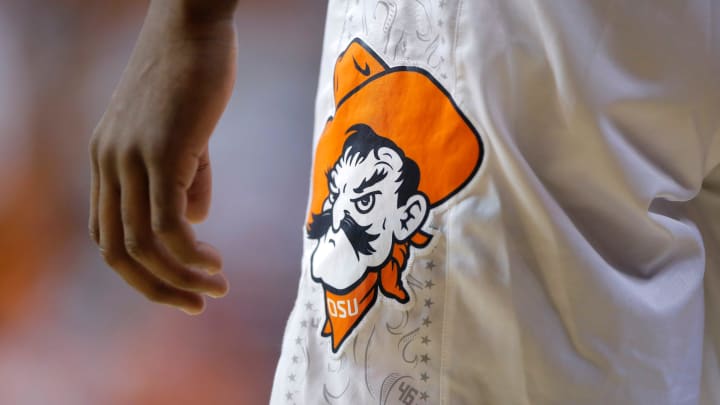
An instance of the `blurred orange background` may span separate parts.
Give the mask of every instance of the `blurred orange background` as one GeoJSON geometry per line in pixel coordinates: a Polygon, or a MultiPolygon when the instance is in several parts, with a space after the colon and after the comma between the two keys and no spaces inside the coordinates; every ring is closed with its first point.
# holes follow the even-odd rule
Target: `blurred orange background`
{"type": "Polygon", "coordinates": [[[199,236],[223,250],[231,291],[223,300],[209,300],[205,314],[193,318],[171,308],[150,303],[123,283],[103,262],[87,235],[89,173],[87,143],[127,60],[147,8],[147,1],[122,0],[5,0],[0,3],[0,404],[36,405],[131,404],[267,404],[286,319],[291,308],[300,271],[301,235],[310,167],[313,108],[325,12],[324,2],[243,0],[236,16],[239,38],[239,73],[235,93],[211,141],[214,178],[213,206],[209,220],[198,228],[199,236]]]}

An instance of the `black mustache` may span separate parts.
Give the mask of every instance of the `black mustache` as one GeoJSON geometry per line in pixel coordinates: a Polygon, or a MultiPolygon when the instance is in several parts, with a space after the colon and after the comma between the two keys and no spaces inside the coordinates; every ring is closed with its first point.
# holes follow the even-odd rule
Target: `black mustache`
{"type": "MultiPolygon", "coordinates": [[[[370,243],[380,236],[366,232],[371,226],[360,226],[355,221],[347,212],[341,222],[340,227],[346,235],[356,253],[360,253],[365,255],[369,255],[375,252],[370,243]]],[[[328,210],[321,213],[312,215],[312,222],[308,227],[307,234],[310,239],[319,240],[322,236],[326,234],[332,225],[332,212],[328,210]]]]}

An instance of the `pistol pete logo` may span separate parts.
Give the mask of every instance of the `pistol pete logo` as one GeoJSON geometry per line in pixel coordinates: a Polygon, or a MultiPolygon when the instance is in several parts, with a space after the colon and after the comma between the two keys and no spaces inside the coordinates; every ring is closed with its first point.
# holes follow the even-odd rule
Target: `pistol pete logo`
{"type": "Polygon", "coordinates": [[[361,40],[355,38],[336,61],[334,76],[335,115],[329,119],[318,141],[313,166],[311,200],[306,229],[308,238],[315,242],[310,261],[312,279],[323,286],[326,318],[321,331],[322,336],[331,338],[331,350],[335,353],[374,305],[379,293],[403,305],[411,299],[405,285],[407,263],[413,250],[425,248],[433,236],[422,229],[430,211],[445,202],[467,184],[480,166],[483,156],[481,138],[456,105],[446,90],[424,69],[406,66],[390,67],[361,40]]]}

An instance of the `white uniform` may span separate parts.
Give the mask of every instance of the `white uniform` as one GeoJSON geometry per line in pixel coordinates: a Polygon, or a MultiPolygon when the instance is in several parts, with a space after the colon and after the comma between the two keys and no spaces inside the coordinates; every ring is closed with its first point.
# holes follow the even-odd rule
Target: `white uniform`
{"type": "MultiPolygon", "coordinates": [[[[288,322],[272,394],[271,404],[720,404],[720,20],[720,4],[713,0],[616,1],[612,0],[330,0],[316,107],[315,164],[298,297],[288,322]],[[364,124],[397,145],[392,160],[403,153],[420,167],[418,192],[427,202],[401,212],[403,220],[424,215],[424,219],[406,229],[430,240],[401,244],[398,232],[386,267],[356,268],[345,276],[332,275],[351,262],[323,256],[332,246],[308,230],[322,210],[335,216],[341,200],[363,212],[371,200],[346,194],[336,182],[352,186],[355,171],[342,178],[341,172],[364,158],[351,156],[358,146],[324,146],[345,133],[344,122],[364,124]],[[468,165],[458,182],[428,191],[450,173],[428,165],[446,161],[458,149],[469,151],[476,166],[468,165]],[[395,135],[410,122],[420,123],[412,128],[419,151],[408,151],[408,140],[395,135]],[[423,142],[447,123],[449,143],[423,142]],[[393,124],[393,118],[427,103],[431,111],[409,113],[403,124],[393,124]],[[364,288],[360,307],[351,288],[364,288]],[[452,139],[459,130],[465,135],[459,144],[452,139]]],[[[375,231],[348,208],[343,211],[371,235],[360,259],[384,258],[381,230],[375,231]]],[[[350,234],[335,217],[337,235],[350,234]]],[[[367,186],[373,172],[360,175],[367,186]]]]}

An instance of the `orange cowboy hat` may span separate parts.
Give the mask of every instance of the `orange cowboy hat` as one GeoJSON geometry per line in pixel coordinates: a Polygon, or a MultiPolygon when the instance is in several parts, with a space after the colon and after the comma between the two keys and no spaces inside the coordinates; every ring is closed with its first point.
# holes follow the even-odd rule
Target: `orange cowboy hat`
{"type": "Polygon", "coordinates": [[[328,194],[325,173],[331,169],[341,154],[350,127],[360,123],[368,125],[378,134],[393,141],[407,156],[418,164],[420,171],[420,179],[418,189],[428,197],[431,207],[440,205],[463,187],[472,177],[478,169],[482,160],[483,151],[481,138],[456,105],[446,90],[425,70],[413,67],[399,67],[391,68],[361,40],[355,39],[339,57],[335,66],[334,83],[335,115],[328,120],[316,148],[312,178],[312,192],[308,223],[313,213],[321,213],[324,200],[328,194]]]}

